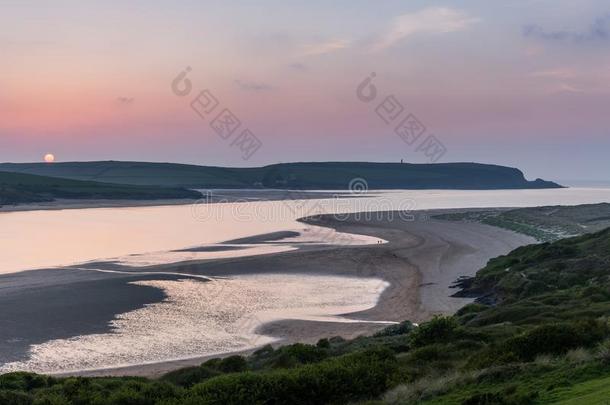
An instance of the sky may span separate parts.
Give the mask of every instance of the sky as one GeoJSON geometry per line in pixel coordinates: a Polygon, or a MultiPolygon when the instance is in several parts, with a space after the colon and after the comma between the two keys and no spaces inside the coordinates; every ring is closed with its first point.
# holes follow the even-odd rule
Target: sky
{"type": "Polygon", "coordinates": [[[110,160],[166,161],[225,166],[253,166],[292,161],[403,161],[416,163],[464,161],[500,164],[521,168],[529,179],[539,177],[551,180],[610,180],[610,2],[586,0],[423,1],[415,0],[255,1],[58,1],[0,0],[0,161],[35,162],[52,152],[58,161],[110,160]],[[396,132],[404,119],[417,123],[405,137],[396,132]],[[427,153],[430,140],[436,142],[438,154],[427,153]],[[240,126],[225,124],[227,116],[240,126]]]}

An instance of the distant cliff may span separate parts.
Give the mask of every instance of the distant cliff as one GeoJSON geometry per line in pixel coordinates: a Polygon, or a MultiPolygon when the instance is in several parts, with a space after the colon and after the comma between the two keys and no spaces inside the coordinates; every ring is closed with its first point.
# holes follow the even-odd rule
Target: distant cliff
{"type": "Polygon", "coordinates": [[[0,163],[0,170],[73,179],[123,184],[200,188],[281,188],[304,189],[348,189],[355,179],[370,189],[524,189],[561,188],[558,184],[540,179],[528,181],[519,169],[502,166],[474,163],[418,164],[351,162],[327,162],[285,163],[253,168],[232,168],[165,163],[105,161],[93,162],[72,162],[48,164],[42,163],[0,163]]]}

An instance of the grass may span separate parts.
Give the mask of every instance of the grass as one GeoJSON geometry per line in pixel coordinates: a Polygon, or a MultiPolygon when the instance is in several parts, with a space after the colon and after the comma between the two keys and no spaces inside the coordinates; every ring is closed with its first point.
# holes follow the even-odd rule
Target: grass
{"type": "Polygon", "coordinates": [[[446,214],[434,216],[439,219],[458,221],[475,221],[521,233],[535,238],[541,242],[553,242],[567,237],[600,231],[610,226],[610,204],[606,203],[599,204],[589,204],[573,206],[553,206],[522,208],[510,210],[487,210],[446,214]]]}
{"type": "Polygon", "coordinates": [[[583,404],[596,405],[606,405],[610,404],[610,377],[605,377],[577,384],[568,388],[560,389],[553,393],[553,398],[555,405],[579,405],[583,404]]]}
{"type": "Polygon", "coordinates": [[[139,186],[103,183],[90,181],[84,181],[8,172],[0,172],[0,206],[32,202],[43,202],[52,201],[57,198],[76,199],[132,199],[136,200],[159,199],[198,198],[202,195],[198,192],[181,188],[174,188],[154,186],[139,186]]]}

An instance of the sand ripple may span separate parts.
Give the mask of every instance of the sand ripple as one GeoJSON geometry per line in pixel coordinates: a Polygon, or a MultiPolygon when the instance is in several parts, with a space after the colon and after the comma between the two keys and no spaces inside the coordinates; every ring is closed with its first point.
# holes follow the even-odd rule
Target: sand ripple
{"type": "Polygon", "coordinates": [[[375,305],[379,296],[388,284],[378,279],[328,276],[265,274],[202,282],[193,279],[173,281],[140,281],[133,284],[161,288],[168,296],[163,302],[148,305],[140,309],[118,315],[111,323],[112,332],[54,340],[31,347],[29,360],[5,364],[0,368],[0,372],[23,370],[48,373],[95,369],[165,361],[241,350],[272,342],[273,338],[256,334],[255,330],[261,323],[279,319],[310,319],[314,320],[351,321],[338,315],[370,308],[375,305]]]}

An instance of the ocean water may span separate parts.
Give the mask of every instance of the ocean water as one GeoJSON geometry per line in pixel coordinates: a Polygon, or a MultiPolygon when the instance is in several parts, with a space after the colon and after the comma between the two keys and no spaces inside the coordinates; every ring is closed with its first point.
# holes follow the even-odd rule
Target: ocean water
{"type": "MultiPolygon", "coordinates": [[[[395,220],[408,220],[415,210],[442,208],[488,207],[513,207],[610,202],[610,188],[573,188],[552,190],[470,191],[386,191],[336,198],[277,201],[258,201],[252,198],[248,202],[124,208],[81,209],[0,213],[0,246],[4,247],[0,260],[0,273],[11,273],[29,269],[53,267],[104,259],[113,259],[136,269],[142,266],[188,260],[262,254],[291,250],[299,243],[365,244],[376,243],[377,239],[341,233],[297,222],[296,218],[318,214],[335,214],[360,212],[397,211],[395,220]],[[222,244],[234,239],[281,231],[293,231],[299,234],[273,243],[222,244]],[[210,246],[203,251],[184,251],[185,247],[210,246]]],[[[284,274],[255,274],[208,281],[193,279],[139,281],[135,283],[162,289],[168,298],[136,310],[116,315],[109,332],[48,341],[31,347],[28,358],[20,362],[4,363],[0,360],[0,372],[23,370],[49,373],[104,368],[164,361],[237,351],[273,342],[273,338],[257,334],[256,328],[264,323],[281,319],[305,319],[321,321],[354,322],[359,320],[340,315],[372,308],[388,284],[378,279],[284,274]]]]}
{"type": "MultiPolygon", "coordinates": [[[[120,208],[106,208],[10,212],[0,213],[0,246],[4,247],[0,259],[0,273],[10,273],[30,269],[60,266],[95,260],[116,258],[120,261],[136,264],[171,262],[183,260],[186,255],[172,254],[171,251],[202,245],[212,245],[233,239],[280,231],[297,231],[308,241],[318,241],[324,243],[375,243],[365,238],[332,235],[327,232],[295,221],[301,217],[324,213],[344,213],[398,210],[408,216],[409,211],[440,208],[491,207],[513,207],[610,202],[610,188],[567,188],[569,189],[474,191],[430,190],[416,191],[370,191],[366,194],[350,197],[301,200],[295,194],[295,199],[284,201],[253,201],[247,202],[120,208]]],[[[214,258],[213,254],[190,256],[194,258],[214,258]]],[[[248,254],[256,254],[256,246],[251,246],[248,254]]]]}

